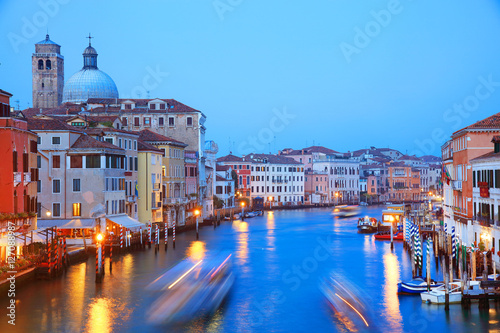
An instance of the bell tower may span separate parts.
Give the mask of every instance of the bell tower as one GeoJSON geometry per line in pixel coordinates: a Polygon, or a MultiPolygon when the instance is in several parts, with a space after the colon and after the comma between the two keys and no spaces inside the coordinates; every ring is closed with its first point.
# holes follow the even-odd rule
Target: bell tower
{"type": "Polygon", "coordinates": [[[58,106],[62,103],[64,83],[64,58],[60,53],[61,46],[50,40],[47,33],[45,40],[35,44],[35,53],[32,54],[32,82],[33,108],[54,108],[58,106]]]}

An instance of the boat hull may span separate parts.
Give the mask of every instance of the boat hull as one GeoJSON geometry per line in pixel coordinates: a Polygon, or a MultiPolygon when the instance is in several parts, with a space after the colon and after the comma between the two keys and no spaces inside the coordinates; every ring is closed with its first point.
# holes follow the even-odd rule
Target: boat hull
{"type": "MultiPolygon", "coordinates": [[[[415,285],[407,283],[401,282],[399,283],[398,284],[398,293],[401,294],[416,294],[414,295],[420,294],[423,292],[427,292],[427,285],[415,285]]],[[[437,284],[439,285],[431,285],[431,290],[442,286],[442,284],[437,284]]]]}
{"type": "MultiPolygon", "coordinates": [[[[445,293],[443,293],[431,291],[432,292],[424,292],[420,294],[423,303],[424,302],[434,304],[445,304],[445,293]]],[[[452,304],[461,303],[462,296],[461,292],[453,292],[449,294],[449,303],[452,304]]]]}
{"type": "Polygon", "coordinates": [[[377,227],[369,226],[368,226],[362,225],[364,226],[359,226],[357,227],[358,231],[358,233],[364,233],[366,234],[373,233],[377,232],[377,227]]]}

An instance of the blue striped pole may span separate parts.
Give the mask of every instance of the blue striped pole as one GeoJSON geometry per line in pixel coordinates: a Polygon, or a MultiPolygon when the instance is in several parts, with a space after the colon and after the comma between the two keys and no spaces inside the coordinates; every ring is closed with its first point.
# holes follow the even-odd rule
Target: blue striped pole
{"type": "Polygon", "coordinates": [[[456,241],[455,232],[455,228],[453,225],[451,228],[452,235],[451,233],[452,245],[452,257],[454,261],[456,257],[456,241]]]}

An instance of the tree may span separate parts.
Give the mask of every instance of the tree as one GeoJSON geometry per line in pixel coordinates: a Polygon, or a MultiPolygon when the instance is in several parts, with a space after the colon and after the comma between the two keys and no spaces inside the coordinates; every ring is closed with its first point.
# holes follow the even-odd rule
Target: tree
{"type": "Polygon", "coordinates": [[[224,201],[220,199],[215,195],[213,195],[213,200],[215,209],[219,209],[223,208],[225,204],[224,205],[224,201]]]}
{"type": "Polygon", "coordinates": [[[235,186],[235,189],[238,189],[238,176],[236,171],[234,170],[233,169],[231,173],[232,179],[233,179],[235,183],[234,182],[235,186]]]}

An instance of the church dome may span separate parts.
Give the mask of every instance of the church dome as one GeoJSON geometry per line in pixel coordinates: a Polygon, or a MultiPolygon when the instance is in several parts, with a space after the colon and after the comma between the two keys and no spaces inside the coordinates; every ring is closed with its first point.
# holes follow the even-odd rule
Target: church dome
{"type": "MultiPolygon", "coordinates": [[[[97,64],[97,57],[98,55],[96,51],[89,42],[89,46],[83,52],[84,65],[82,69],[76,73],[65,83],[63,93],[63,99],[62,103],[70,102],[73,103],[85,103],[90,98],[98,98],[105,99],[109,98],[114,99],[120,98],[118,92],[116,85],[109,75],[98,69],[97,64]]],[[[89,34],[89,40],[91,38],[89,34]]]]}
{"type": "Polygon", "coordinates": [[[90,98],[119,98],[117,87],[111,77],[98,69],[83,69],[76,73],[65,83],[63,93],[63,103],[69,102],[78,103],[86,102],[90,98]]]}

